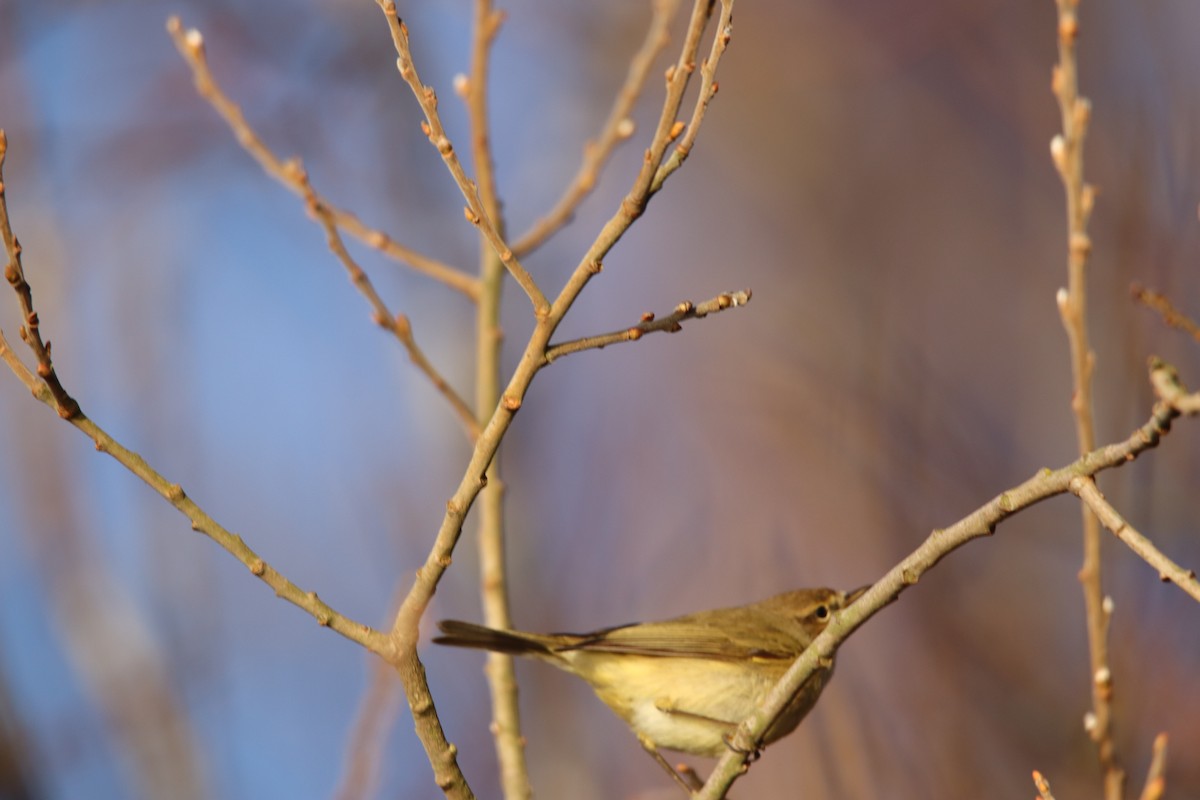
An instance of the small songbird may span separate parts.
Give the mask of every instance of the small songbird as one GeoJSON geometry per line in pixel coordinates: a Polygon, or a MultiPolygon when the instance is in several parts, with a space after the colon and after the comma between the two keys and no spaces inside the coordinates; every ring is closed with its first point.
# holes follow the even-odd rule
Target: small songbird
{"type": "MultiPolygon", "coordinates": [[[[658,751],[658,747],[715,758],[727,751],[729,738],[830,620],[833,613],[855,601],[869,586],[847,593],[826,588],[798,589],[750,605],[699,612],[659,622],[629,624],[582,634],[541,634],[495,629],[452,619],[438,623],[443,634],[433,642],[537,658],[586,680],[600,698],[634,730],[643,746],[680,781],[658,751]]],[[[768,745],[794,730],[817,700],[833,671],[832,661],[812,675],[766,733],[761,744],[768,745]]]]}

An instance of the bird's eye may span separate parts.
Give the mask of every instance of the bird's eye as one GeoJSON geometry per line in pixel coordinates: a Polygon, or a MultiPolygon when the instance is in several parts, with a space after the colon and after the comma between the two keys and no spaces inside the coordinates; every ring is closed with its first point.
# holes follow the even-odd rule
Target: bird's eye
{"type": "Polygon", "coordinates": [[[830,608],[826,605],[822,604],[822,605],[817,606],[812,615],[818,620],[822,620],[823,621],[828,619],[830,615],[830,608]]]}

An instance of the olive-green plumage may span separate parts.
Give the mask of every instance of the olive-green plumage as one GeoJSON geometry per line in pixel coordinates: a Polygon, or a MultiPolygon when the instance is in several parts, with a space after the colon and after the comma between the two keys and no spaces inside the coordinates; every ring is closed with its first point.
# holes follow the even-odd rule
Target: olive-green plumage
{"type": "MultiPolygon", "coordinates": [[[[438,624],[444,635],[433,640],[441,644],[482,649],[541,659],[588,681],[599,697],[634,729],[643,745],[654,753],[660,747],[708,757],[720,756],[736,726],[752,712],[798,656],[825,627],[834,612],[852,603],[867,587],[847,593],[825,588],[796,590],[754,604],[695,613],[660,622],[624,625],[583,634],[539,634],[494,629],[450,619],[438,624]]],[[[764,746],[791,732],[811,709],[832,673],[832,663],[814,673],[764,736],[764,746]]]]}

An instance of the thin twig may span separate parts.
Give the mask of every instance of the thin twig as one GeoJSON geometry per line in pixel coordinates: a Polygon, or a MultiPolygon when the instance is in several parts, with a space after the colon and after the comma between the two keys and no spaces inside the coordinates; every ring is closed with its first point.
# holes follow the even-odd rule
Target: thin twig
{"type": "Polygon", "coordinates": [[[571,220],[579,206],[594,189],[598,182],[600,173],[618,145],[633,135],[635,127],[630,115],[643,90],[653,64],[669,42],[669,28],[678,7],[679,0],[655,0],[652,5],[652,16],[643,42],[631,60],[625,80],[618,92],[610,112],[597,137],[584,143],[582,162],[574,177],[552,209],[536,221],[527,232],[518,238],[513,246],[514,251],[522,256],[537,248],[571,220]]]}
{"type": "Polygon", "coordinates": [[[1169,298],[1162,294],[1135,283],[1131,287],[1131,294],[1136,301],[1158,313],[1165,324],[1188,334],[1200,343],[1200,325],[1174,307],[1169,298]]]}
{"type": "Polygon", "coordinates": [[[1164,796],[1166,783],[1165,777],[1168,737],[1166,733],[1161,733],[1154,739],[1151,763],[1149,767],[1145,784],[1139,800],[1160,800],[1164,796]]]}
{"type": "MultiPolygon", "coordinates": [[[[683,42],[678,57],[665,73],[666,94],[652,141],[645,152],[642,167],[616,213],[606,222],[554,301],[546,325],[549,329],[546,342],[589,280],[601,271],[603,259],[645,209],[652,195],[651,187],[667,148],[679,135],[682,125],[677,118],[690,77],[694,71],[696,55],[713,8],[711,0],[694,0],[683,42]]],[[[732,12],[732,0],[722,0],[723,16],[732,12]]],[[[722,38],[728,31],[720,28],[715,35],[722,38]]]]}
{"type": "MultiPolygon", "coordinates": [[[[275,590],[277,595],[308,612],[324,627],[328,627],[374,652],[384,654],[390,652],[390,640],[384,634],[340,614],[318,598],[315,592],[305,592],[268,564],[238,536],[217,523],[190,498],[179,484],[171,482],[155,470],[138,454],[127,449],[84,414],[75,401],[65,394],[49,362],[49,342],[38,352],[39,364],[36,374],[29,370],[14,353],[2,331],[0,331],[0,357],[37,399],[54,409],[64,418],[90,438],[98,451],[108,454],[154,490],[191,521],[192,528],[206,535],[244,564],[253,574],[275,590]],[[72,413],[64,413],[64,402],[68,402],[72,413]]],[[[0,172],[0,227],[10,258],[6,274],[15,273],[17,279],[9,278],[25,316],[27,328],[32,331],[24,338],[41,343],[31,291],[20,264],[20,251],[11,230],[3,189],[3,178],[0,172]]],[[[2,169],[7,143],[4,133],[0,129],[0,171],[2,169]]]]}
{"type": "Polygon", "coordinates": [[[443,159],[467,203],[464,213],[468,221],[477,227],[488,240],[497,256],[530,299],[536,317],[544,316],[548,308],[547,300],[535,281],[506,243],[498,227],[497,220],[487,213],[476,184],[467,176],[454,148],[444,129],[437,107],[438,101],[435,91],[420,80],[411,52],[407,27],[398,17],[394,0],[376,0],[387,20],[397,55],[397,69],[412,91],[425,116],[422,129],[443,159]]]}
{"type": "MultiPolygon", "coordinates": [[[[155,470],[138,454],[124,447],[83,413],[79,411],[67,420],[92,440],[97,450],[110,456],[145,483],[191,521],[192,529],[206,535],[244,564],[251,572],[274,590],[276,595],[302,609],[315,618],[322,627],[327,627],[374,652],[387,655],[391,647],[387,636],[334,610],[313,592],[301,589],[268,564],[238,536],[217,523],[188,496],[179,484],[172,483],[155,470]]],[[[16,376],[31,392],[35,398],[54,409],[58,403],[46,383],[28,369],[17,359],[2,332],[0,332],[0,360],[5,361],[16,376]]]]}
{"type": "MultiPolygon", "coordinates": [[[[364,226],[345,226],[339,220],[347,215],[333,207],[316,192],[300,159],[279,159],[263,142],[245,120],[240,108],[227,97],[213,79],[208,66],[201,34],[194,29],[185,31],[176,16],[168,21],[168,30],[181,54],[192,68],[198,93],[207,100],[227,122],[240,143],[260,164],[267,173],[301,196],[309,212],[324,230],[328,246],[346,268],[352,283],[372,308],[374,322],[394,336],[405,349],[410,359],[450,404],[471,442],[478,436],[479,424],[468,405],[417,345],[407,317],[391,313],[365,272],[350,255],[341,238],[339,228],[350,230],[365,230],[364,226]]],[[[455,286],[474,299],[478,300],[478,282],[453,269],[425,259],[423,263],[437,273],[431,276],[455,286]]],[[[373,243],[389,240],[381,233],[370,230],[364,240],[373,243]]],[[[429,275],[427,268],[417,267],[429,275]]]]}
{"type": "MultiPolygon", "coordinates": [[[[191,71],[197,93],[210,104],[225,121],[244,150],[256,160],[267,174],[301,197],[305,196],[306,187],[297,182],[293,160],[278,157],[247,122],[241,108],[226,95],[214,78],[208,64],[202,35],[195,29],[184,29],[178,17],[172,16],[167,23],[167,30],[191,71]]],[[[475,279],[448,265],[423,255],[394,241],[390,236],[363,223],[354,215],[320,199],[337,226],[396,261],[407,264],[415,270],[447,285],[473,300],[477,300],[479,288],[475,279]]]]}
{"type": "Polygon", "coordinates": [[[687,301],[680,303],[669,316],[658,318],[652,313],[645,314],[639,323],[628,328],[604,334],[580,338],[548,346],[544,358],[548,364],[566,355],[591,349],[602,349],[611,344],[638,340],[647,333],[662,332],[674,333],[681,330],[683,321],[703,318],[710,314],[745,305],[750,301],[752,294],[750,288],[743,291],[723,293],[707,301],[697,304],[687,301]]]}
{"type": "MultiPolygon", "coordinates": [[[[1062,130],[1051,142],[1051,154],[1062,181],[1066,197],[1068,240],[1068,286],[1057,294],[1058,307],[1069,342],[1073,380],[1072,402],[1079,454],[1090,452],[1095,446],[1092,388],[1095,355],[1088,342],[1086,285],[1087,263],[1093,245],[1086,229],[1095,198],[1095,189],[1083,180],[1083,148],[1091,111],[1090,102],[1079,95],[1076,50],[1079,33],[1078,0],[1057,0],[1059,60],[1053,71],[1052,89],[1060,107],[1062,130]]],[[[1091,674],[1111,676],[1108,653],[1109,620],[1102,583],[1102,559],[1099,523],[1086,504],[1081,504],[1084,558],[1079,574],[1085,602],[1091,674]]],[[[1105,800],[1122,800],[1125,780],[1113,732],[1112,683],[1092,680],[1092,711],[1087,717],[1089,734],[1095,742],[1104,779],[1105,800]]]]}
{"type": "Polygon", "coordinates": [[[6,279],[18,297],[23,323],[19,329],[20,338],[31,348],[37,363],[37,375],[44,381],[53,399],[53,405],[60,417],[70,420],[80,413],[78,404],[66,391],[56,373],[51,356],[51,343],[42,339],[39,316],[34,308],[31,288],[25,278],[22,261],[22,248],[11,227],[6,200],[3,167],[7,152],[7,138],[4,130],[0,128],[0,238],[3,242],[7,258],[4,274],[6,279]]]}
{"type": "Polygon", "coordinates": [[[719,800],[743,771],[749,755],[757,751],[764,733],[821,663],[828,662],[845,639],[950,553],[975,539],[991,535],[999,524],[1013,514],[1050,497],[1070,492],[1073,480],[1126,464],[1157,444],[1169,432],[1172,420],[1181,413],[1167,401],[1156,402],[1149,420],[1123,441],[1102,447],[1057,470],[1043,469],[1023,483],[1004,492],[947,528],[934,530],[918,548],[891,569],[854,603],[836,614],[827,627],[798,658],[756,711],[743,721],[729,741],[729,751],[719,760],[703,790],[694,796],[699,800],[719,800]]]}
{"type": "Polygon", "coordinates": [[[1071,491],[1085,502],[1096,515],[1102,524],[1139,556],[1158,571],[1161,581],[1175,584],[1200,603],[1200,584],[1197,580],[1195,571],[1182,568],[1156,548],[1151,541],[1130,525],[1104,497],[1092,480],[1081,478],[1072,482],[1071,491]]]}
{"type": "Polygon", "coordinates": [[[1038,800],[1056,800],[1051,791],[1049,783],[1039,771],[1034,770],[1032,774],[1032,778],[1039,793],[1038,800]]]}
{"type": "Polygon", "coordinates": [[[411,361],[428,379],[451,406],[463,427],[469,441],[474,442],[479,434],[479,424],[467,403],[442,374],[429,360],[415,340],[409,319],[404,315],[393,314],[379,295],[369,278],[349,253],[341,237],[331,212],[312,189],[305,171],[298,161],[292,161],[289,166],[296,174],[295,180],[305,188],[304,196],[307,208],[324,230],[328,247],[345,267],[352,283],[372,307],[372,321],[395,337],[405,349],[411,361]]]}
{"type": "Polygon", "coordinates": [[[651,193],[657,192],[669,176],[681,166],[691,152],[706,111],[711,101],[717,94],[719,86],[715,79],[718,64],[731,39],[732,33],[732,0],[722,0],[722,10],[717,23],[717,34],[714,36],[708,57],[701,66],[701,82],[690,120],[687,124],[682,137],[676,145],[669,158],[658,168],[651,186],[651,193]]]}

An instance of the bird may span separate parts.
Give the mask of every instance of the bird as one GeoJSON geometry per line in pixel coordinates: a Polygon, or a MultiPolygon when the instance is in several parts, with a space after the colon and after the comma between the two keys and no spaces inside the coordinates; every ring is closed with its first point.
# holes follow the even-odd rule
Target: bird
{"type": "MultiPolygon", "coordinates": [[[[870,587],[866,586],[847,592],[822,587],[793,590],[751,604],[698,612],[658,622],[624,624],[584,633],[538,633],[497,629],[459,620],[443,620],[437,624],[442,634],[432,639],[436,644],[485,650],[542,660],[585,680],[604,703],[631,727],[643,747],[679,781],[691,789],[658,751],[662,748],[705,757],[718,757],[725,752],[738,725],[752,713],[796,659],[827,626],[835,613],[853,603],[870,587]]],[[[764,747],[792,732],[811,709],[834,672],[832,657],[812,674],[764,734],[759,747],[764,747]]]]}

